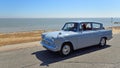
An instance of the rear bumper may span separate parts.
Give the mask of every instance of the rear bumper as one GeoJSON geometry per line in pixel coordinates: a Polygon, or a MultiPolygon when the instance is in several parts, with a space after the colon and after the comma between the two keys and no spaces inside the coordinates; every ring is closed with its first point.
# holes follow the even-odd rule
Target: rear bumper
{"type": "Polygon", "coordinates": [[[111,36],[107,37],[107,40],[111,40],[113,37],[114,36],[111,36]]]}

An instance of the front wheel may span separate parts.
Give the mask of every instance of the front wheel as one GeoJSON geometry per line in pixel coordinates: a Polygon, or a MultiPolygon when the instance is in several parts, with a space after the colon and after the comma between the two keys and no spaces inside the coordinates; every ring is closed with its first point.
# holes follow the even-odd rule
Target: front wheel
{"type": "Polygon", "coordinates": [[[103,47],[104,46],[106,46],[106,38],[101,38],[99,45],[103,47]]]}
{"type": "Polygon", "coordinates": [[[60,52],[60,53],[62,56],[66,56],[70,54],[72,50],[71,46],[68,44],[64,44],[61,49],[60,52]]]}

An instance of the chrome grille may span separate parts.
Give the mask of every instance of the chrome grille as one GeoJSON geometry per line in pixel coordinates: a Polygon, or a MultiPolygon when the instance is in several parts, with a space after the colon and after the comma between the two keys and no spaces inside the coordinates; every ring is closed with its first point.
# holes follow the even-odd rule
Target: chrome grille
{"type": "Polygon", "coordinates": [[[50,45],[50,42],[46,41],[47,40],[42,40],[43,43],[49,45],[50,45]]]}

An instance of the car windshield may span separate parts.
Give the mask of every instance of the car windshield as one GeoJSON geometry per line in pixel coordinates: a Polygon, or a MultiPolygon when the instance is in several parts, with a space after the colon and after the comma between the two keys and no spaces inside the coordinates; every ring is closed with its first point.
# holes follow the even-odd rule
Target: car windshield
{"type": "Polygon", "coordinates": [[[72,31],[76,32],[78,27],[78,23],[66,23],[62,30],[67,31],[72,31]]]}

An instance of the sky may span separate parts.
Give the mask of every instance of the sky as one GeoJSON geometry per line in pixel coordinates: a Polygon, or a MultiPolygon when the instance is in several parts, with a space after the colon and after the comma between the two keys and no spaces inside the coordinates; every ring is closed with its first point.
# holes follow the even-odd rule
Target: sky
{"type": "Polygon", "coordinates": [[[0,18],[77,18],[84,17],[82,18],[87,17],[89,18],[94,17],[120,17],[120,0],[0,0],[0,18]]]}

